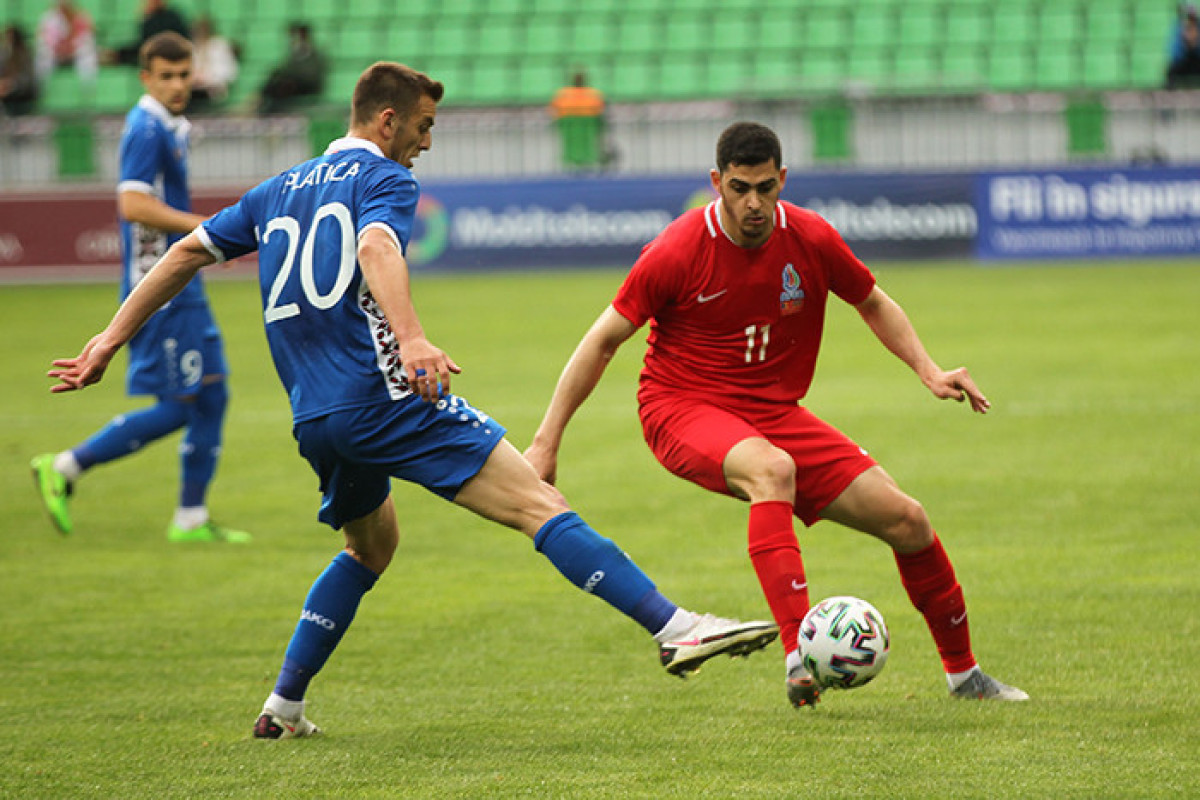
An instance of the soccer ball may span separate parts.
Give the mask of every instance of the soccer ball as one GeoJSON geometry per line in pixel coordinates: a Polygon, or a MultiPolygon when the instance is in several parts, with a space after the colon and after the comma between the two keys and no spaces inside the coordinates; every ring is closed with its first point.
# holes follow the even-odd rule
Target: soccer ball
{"type": "Polygon", "coordinates": [[[811,607],[801,623],[798,639],[803,663],[808,672],[821,687],[847,689],[865,685],[881,672],[887,660],[890,647],[890,636],[881,613],[869,603],[856,597],[836,596],[825,599],[811,607]]]}

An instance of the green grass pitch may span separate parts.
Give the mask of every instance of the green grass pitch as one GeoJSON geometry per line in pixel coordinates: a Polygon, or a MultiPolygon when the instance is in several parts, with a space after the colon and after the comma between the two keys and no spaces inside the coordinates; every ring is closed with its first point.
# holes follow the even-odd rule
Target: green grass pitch
{"type": "MultiPolygon", "coordinates": [[[[967,365],[995,406],[986,418],[934,398],[836,301],[809,405],[859,440],[929,510],[965,584],[977,654],[985,668],[1033,695],[1026,705],[951,702],[928,634],[903,594],[889,552],[880,544],[825,523],[801,534],[814,599],[847,592],[878,605],[893,631],[892,658],[877,681],[798,714],[785,703],[780,646],[744,661],[716,660],[687,683],[664,675],[650,640],[637,626],[570,587],[523,539],[407,485],[395,486],[403,537],[395,564],[364,602],[355,626],[310,693],[310,713],[328,735],[308,742],[259,742],[249,736],[310,582],[340,547],[340,537],[316,523],[316,481],[293,447],[286,403],[266,354],[255,285],[245,281],[209,282],[234,372],[224,456],[209,502],[217,519],[255,533],[249,548],[168,545],[164,534],[177,492],[177,437],[86,476],[77,489],[74,536],[54,534],[34,497],[28,458],[73,444],[134,402],[123,396],[123,358],[105,384],[71,396],[50,396],[44,373],[53,357],[72,355],[113,313],[116,290],[107,284],[1,287],[0,494],[0,798],[364,797],[1133,798],[1200,797],[1200,479],[1200,271],[1195,261],[1087,266],[883,266],[877,272],[943,366],[967,365]]],[[[750,618],[768,614],[745,553],[745,507],[675,479],[657,465],[641,440],[633,398],[641,341],[627,346],[568,433],[559,483],[583,516],[622,545],[672,598],[689,607],[750,618]]],[[[415,292],[427,333],[465,368],[453,388],[506,424],[517,447],[526,446],[567,355],[620,282],[619,270],[417,277],[415,292]]]]}

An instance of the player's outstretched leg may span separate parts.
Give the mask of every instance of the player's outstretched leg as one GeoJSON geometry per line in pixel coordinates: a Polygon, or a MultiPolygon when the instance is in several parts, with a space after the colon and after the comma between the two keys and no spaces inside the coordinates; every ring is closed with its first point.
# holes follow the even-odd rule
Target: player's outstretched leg
{"type": "Polygon", "coordinates": [[[763,648],[778,636],[778,628],[774,623],[758,621],[745,622],[717,617],[710,614],[699,615],[680,608],[658,591],[654,584],[630,558],[611,540],[598,534],[573,511],[565,511],[547,521],[534,537],[535,547],[570,581],[585,592],[596,595],[643,626],[659,643],[660,661],[670,674],[685,677],[715,655],[745,655],[763,648]]]}

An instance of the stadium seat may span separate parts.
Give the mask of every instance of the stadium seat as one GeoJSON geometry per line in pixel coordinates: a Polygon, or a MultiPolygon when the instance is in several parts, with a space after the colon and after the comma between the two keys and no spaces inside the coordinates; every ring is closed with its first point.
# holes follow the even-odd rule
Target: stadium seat
{"type": "Polygon", "coordinates": [[[475,48],[477,54],[482,57],[495,57],[518,58],[522,52],[524,25],[517,21],[505,18],[489,19],[485,24],[481,24],[478,31],[478,37],[475,48]]]}
{"type": "Polygon", "coordinates": [[[1044,5],[1039,13],[1038,28],[1038,40],[1041,47],[1072,47],[1083,35],[1083,20],[1071,4],[1051,4],[1044,5]]]}
{"type": "Polygon", "coordinates": [[[933,49],[903,49],[896,53],[893,74],[893,89],[903,93],[922,94],[935,93],[941,86],[938,66],[933,49]]]}
{"type": "Polygon", "coordinates": [[[385,58],[407,64],[411,64],[427,55],[430,51],[429,37],[425,31],[415,26],[401,25],[389,25],[384,30],[383,54],[385,58]]]}
{"type": "Polygon", "coordinates": [[[758,22],[753,16],[737,11],[732,12],[723,9],[714,16],[712,43],[714,51],[744,54],[757,45],[756,33],[758,22]]]}
{"type": "Polygon", "coordinates": [[[1046,47],[1038,52],[1036,59],[1035,85],[1038,89],[1053,91],[1070,89],[1080,85],[1079,61],[1072,49],[1064,49],[1052,47],[1046,47]]]}
{"type": "Polygon", "coordinates": [[[709,50],[711,46],[712,27],[707,20],[690,15],[668,17],[666,33],[663,46],[666,53],[697,53],[709,50]]]}
{"type": "Polygon", "coordinates": [[[1089,43],[1083,54],[1082,71],[1082,82],[1085,87],[1104,90],[1121,88],[1130,84],[1130,61],[1128,52],[1121,46],[1104,40],[1089,43]]]}
{"type": "Polygon", "coordinates": [[[673,100],[685,100],[702,96],[705,92],[708,65],[705,56],[695,53],[676,52],[664,54],[659,67],[659,92],[664,99],[673,100]]]}
{"type": "Polygon", "coordinates": [[[996,91],[1026,91],[1034,87],[1032,61],[1027,51],[1023,48],[1014,47],[997,52],[993,50],[990,56],[987,78],[989,86],[996,91]]]}
{"type": "Polygon", "coordinates": [[[986,10],[973,6],[962,4],[953,4],[948,8],[945,23],[943,42],[946,46],[965,45],[978,47],[983,45],[987,38],[989,21],[986,10]]]}
{"type": "Polygon", "coordinates": [[[710,57],[706,84],[710,93],[717,97],[734,97],[754,92],[753,85],[753,59],[748,51],[718,51],[710,57]]]}
{"type": "Polygon", "coordinates": [[[618,59],[613,66],[611,90],[609,94],[612,100],[630,102],[644,101],[656,99],[658,86],[657,67],[651,59],[629,57],[618,59]]]}
{"type": "Polygon", "coordinates": [[[548,103],[555,92],[565,84],[569,78],[566,69],[557,60],[524,59],[517,69],[517,96],[520,102],[539,105],[548,103]]]}
{"type": "Polygon", "coordinates": [[[899,14],[898,39],[901,48],[909,48],[924,49],[932,47],[940,41],[941,31],[941,11],[929,5],[918,5],[914,7],[905,7],[899,14]]]}
{"type": "Polygon", "coordinates": [[[997,49],[1028,46],[1034,39],[1036,28],[1035,21],[1032,11],[1026,4],[998,4],[993,13],[992,22],[991,47],[994,54],[997,49]]]}
{"type": "Polygon", "coordinates": [[[973,46],[958,46],[947,44],[942,53],[939,71],[942,88],[948,91],[978,91],[987,87],[987,66],[985,54],[981,48],[973,46]]]}
{"type": "Polygon", "coordinates": [[[461,58],[472,52],[475,44],[475,22],[464,18],[441,18],[436,21],[429,32],[431,51],[434,56],[440,59],[456,59],[461,58]]]}
{"type": "Polygon", "coordinates": [[[627,16],[621,20],[617,41],[617,52],[622,55],[643,55],[657,52],[660,48],[660,44],[663,33],[663,26],[657,18],[650,18],[639,16],[627,16]]]}
{"type": "Polygon", "coordinates": [[[580,16],[572,21],[569,37],[570,45],[569,50],[572,55],[586,57],[607,56],[617,50],[618,28],[615,18],[595,14],[580,16]]]}
{"type": "Polygon", "coordinates": [[[806,93],[821,94],[831,92],[840,88],[845,77],[845,70],[841,53],[836,50],[815,50],[803,56],[798,69],[800,91],[806,93]]]}
{"type": "Polygon", "coordinates": [[[892,63],[891,53],[882,51],[856,53],[847,59],[846,72],[850,79],[849,83],[853,86],[875,92],[885,91],[890,87],[892,63]]]}

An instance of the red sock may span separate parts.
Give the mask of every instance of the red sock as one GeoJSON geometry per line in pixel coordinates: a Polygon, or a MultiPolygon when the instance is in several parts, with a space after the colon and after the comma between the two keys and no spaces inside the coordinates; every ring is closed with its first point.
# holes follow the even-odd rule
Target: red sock
{"type": "Polygon", "coordinates": [[[765,501],[750,505],[748,547],[751,560],[774,618],[781,630],[781,639],[786,653],[796,649],[800,623],[809,608],[807,581],[792,518],[792,505],[785,501],[765,501]]]}
{"type": "Polygon", "coordinates": [[[971,648],[966,606],[961,587],[956,578],[953,567],[942,544],[935,534],[934,542],[923,550],[909,554],[894,553],[903,584],[913,605],[921,612],[933,637],[946,672],[963,672],[972,669],[976,664],[971,648]]]}

